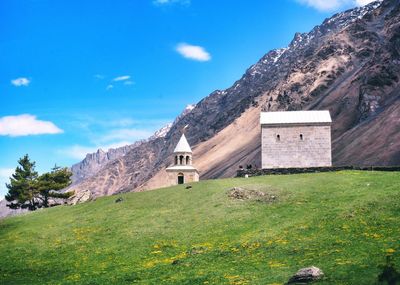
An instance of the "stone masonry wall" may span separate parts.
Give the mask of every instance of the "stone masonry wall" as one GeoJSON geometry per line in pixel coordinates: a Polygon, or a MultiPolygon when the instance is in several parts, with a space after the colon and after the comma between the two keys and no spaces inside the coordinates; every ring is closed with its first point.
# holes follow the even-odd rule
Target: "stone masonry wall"
{"type": "Polygon", "coordinates": [[[178,184],[178,174],[180,173],[184,174],[184,183],[198,182],[199,180],[199,174],[195,171],[181,170],[179,171],[167,171],[168,177],[168,185],[166,186],[173,186],[178,184]]]}
{"type": "Polygon", "coordinates": [[[331,143],[331,129],[329,125],[309,125],[297,126],[284,125],[280,126],[262,126],[262,169],[292,168],[325,167],[332,166],[331,143]],[[302,134],[302,140],[300,137],[302,134]]]}

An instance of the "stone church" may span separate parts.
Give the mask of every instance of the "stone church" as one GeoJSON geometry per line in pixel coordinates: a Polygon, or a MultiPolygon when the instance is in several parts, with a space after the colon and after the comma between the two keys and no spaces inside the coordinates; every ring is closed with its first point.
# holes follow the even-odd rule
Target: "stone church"
{"type": "Polygon", "coordinates": [[[174,150],[174,164],[166,169],[168,177],[168,182],[169,186],[199,181],[199,174],[196,168],[192,164],[192,151],[190,146],[184,134],[183,133],[180,139],[174,150]]]}
{"type": "Polygon", "coordinates": [[[286,111],[284,112],[261,112],[260,120],[262,137],[262,169],[291,168],[329,167],[332,166],[331,146],[331,127],[332,121],[329,111],[286,111]]]}

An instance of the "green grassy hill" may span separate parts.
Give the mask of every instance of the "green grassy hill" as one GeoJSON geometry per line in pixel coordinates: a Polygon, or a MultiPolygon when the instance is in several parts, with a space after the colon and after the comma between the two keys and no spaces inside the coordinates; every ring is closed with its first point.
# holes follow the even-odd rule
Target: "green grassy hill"
{"type": "Polygon", "coordinates": [[[102,198],[95,201],[75,206],[61,206],[0,221],[0,284],[232,284],[283,284],[300,268],[313,265],[322,269],[327,277],[320,284],[376,284],[387,256],[391,256],[396,268],[400,271],[400,173],[347,171],[345,172],[263,177],[206,181],[193,185],[193,189],[187,190],[180,186],[148,192],[121,195],[123,202],[115,204],[116,196],[102,198]],[[277,198],[245,201],[230,198],[227,194],[232,187],[262,191],[277,198]]]}

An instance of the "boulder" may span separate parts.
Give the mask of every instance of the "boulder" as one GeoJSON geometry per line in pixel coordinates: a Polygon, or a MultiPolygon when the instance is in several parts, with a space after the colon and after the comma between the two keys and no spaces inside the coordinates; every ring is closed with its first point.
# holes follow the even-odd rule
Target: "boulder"
{"type": "Polygon", "coordinates": [[[115,203],[119,203],[125,200],[121,197],[118,198],[115,200],[115,203]]]}
{"type": "Polygon", "coordinates": [[[303,268],[298,271],[295,275],[291,277],[287,284],[306,284],[315,281],[320,280],[324,275],[324,274],[321,269],[317,268],[318,267],[310,266],[312,267],[303,268]]]}
{"type": "Polygon", "coordinates": [[[74,205],[92,200],[92,194],[90,190],[87,190],[83,191],[76,193],[72,196],[70,198],[67,204],[74,205]]]}

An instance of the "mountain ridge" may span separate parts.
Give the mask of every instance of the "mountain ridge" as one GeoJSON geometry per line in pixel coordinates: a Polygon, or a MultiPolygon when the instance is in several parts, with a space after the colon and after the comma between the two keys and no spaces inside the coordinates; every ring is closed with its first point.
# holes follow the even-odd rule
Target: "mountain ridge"
{"type": "Polygon", "coordinates": [[[258,117],[259,111],[329,109],[334,119],[332,130],[333,142],[333,160],[335,165],[368,163],[377,165],[400,164],[397,139],[399,124],[396,114],[399,95],[397,91],[400,71],[397,62],[400,58],[396,43],[400,41],[399,30],[399,0],[386,0],[374,2],[364,7],[357,8],[338,13],[312,29],[309,33],[297,33],[287,48],[272,50],[262,57],[258,62],[247,69],[243,76],[230,87],[224,90],[216,90],[196,104],[192,111],[176,120],[165,137],[135,147],[90,178],[72,188],[78,191],[88,188],[95,195],[107,195],[121,192],[146,190],[162,186],[165,182],[164,168],[170,163],[170,156],[183,128],[189,141],[194,150],[194,163],[199,168],[202,179],[233,176],[239,164],[252,164],[260,167],[260,146],[258,117]],[[370,124],[375,124],[380,131],[370,135],[382,137],[369,140],[364,135],[366,129],[373,129],[370,124]],[[378,141],[375,147],[375,157],[365,149],[358,146],[370,146],[369,141],[378,141]],[[384,133],[379,126],[384,121],[390,129],[384,133]],[[390,139],[391,148],[384,148],[390,139]]]}
{"type": "Polygon", "coordinates": [[[74,174],[74,183],[70,188],[78,193],[89,191],[93,197],[132,191],[141,191],[162,187],[166,181],[164,168],[171,163],[171,154],[183,129],[194,152],[194,163],[200,171],[201,179],[207,179],[233,176],[238,166],[248,164],[260,167],[260,130],[258,120],[260,111],[329,109],[334,120],[332,128],[334,165],[400,165],[400,4],[400,0],[383,0],[335,14],[307,33],[296,33],[287,47],[269,51],[256,63],[248,68],[241,78],[226,90],[216,90],[176,118],[172,125],[161,131],[162,136],[152,136],[149,140],[141,141],[117,150],[101,151],[88,155],[84,160],[71,168],[74,174]]]}
{"type": "Polygon", "coordinates": [[[111,148],[105,151],[100,148],[96,152],[92,153],[88,153],[83,160],[75,164],[70,168],[73,174],[72,179],[73,185],[81,181],[90,177],[95,174],[102,168],[114,160],[119,158],[123,156],[132,149],[144,143],[161,138],[165,137],[171,128],[174,123],[175,123],[182,117],[189,113],[196,105],[188,104],[178,117],[177,116],[173,123],[169,123],[157,131],[151,136],[147,139],[137,141],[132,144],[116,148],[111,148]]]}

